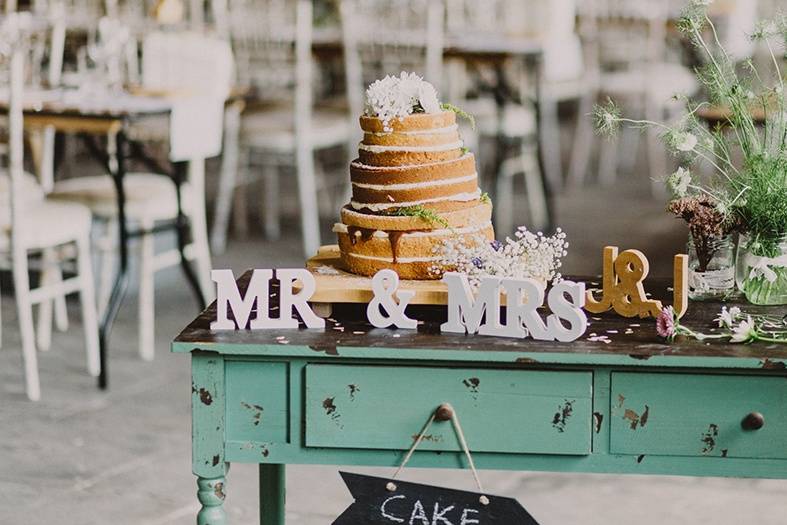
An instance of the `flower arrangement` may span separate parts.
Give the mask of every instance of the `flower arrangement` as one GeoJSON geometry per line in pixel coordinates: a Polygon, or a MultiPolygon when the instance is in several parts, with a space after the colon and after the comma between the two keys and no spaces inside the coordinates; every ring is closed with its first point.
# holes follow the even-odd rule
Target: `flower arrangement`
{"type": "Polygon", "coordinates": [[[402,119],[407,116],[416,113],[436,114],[442,111],[453,111],[458,117],[467,119],[475,129],[475,121],[474,117],[455,105],[448,103],[439,103],[437,92],[433,85],[414,73],[402,72],[398,76],[389,75],[371,84],[366,91],[366,101],[365,114],[369,116],[378,116],[383,122],[383,128],[385,132],[392,132],[390,122],[394,119],[402,119]]]}
{"type": "Polygon", "coordinates": [[[433,249],[440,259],[431,270],[438,275],[445,271],[453,271],[466,274],[471,288],[475,291],[483,277],[490,276],[519,279],[526,278],[534,279],[545,286],[549,282],[559,282],[562,278],[559,269],[562,265],[561,258],[567,255],[568,244],[565,233],[559,228],[553,236],[545,236],[542,232],[532,233],[523,226],[517,229],[514,240],[509,237],[503,242],[497,240],[490,242],[482,236],[467,238],[451,235],[433,249]]]}
{"type": "Polygon", "coordinates": [[[383,121],[384,131],[391,132],[390,122],[395,118],[401,119],[413,113],[438,113],[442,111],[434,86],[415,73],[409,73],[402,71],[399,76],[388,76],[373,83],[367,88],[365,113],[370,116],[377,116],[383,121]]]}
{"type": "Polygon", "coordinates": [[[669,209],[688,221],[694,237],[720,235],[735,229],[745,234],[743,248],[754,256],[754,266],[741,270],[739,284],[750,301],[762,304],[787,304],[787,263],[781,259],[787,249],[787,105],[785,101],[785,84],[774,40],[787,34],[787,17],[761,22],[751,37],[767,47],[772,65],[771,72],[758,71],[751,61],[744,63],[748,75],[738,74],[735,62],[720,43],[714,26],[706,12],[710,0],[692,0],[681,15],[677,27],[706,59],[706,65],[696,73],[708,96],[708,102],[694,103],[681,94],[675,98],[686,102],[686,112],[678,122],[671,124],[624,118],[612,100],[594,109],[595,124],[599,133],[614,134],[621,125],[659,128],[668,148],[686,164],[704,163],[712,167],[713,175],[703,178],[682,167],[666,180],[674,196],[669,209]],[[700,120],[697,113],[710,104],[727,109],[726,121],[709,130],[700,120]],[[766,275],[753,269],[758,265],[770,268],[766,275]],[[760,119],[764,119],[765,127],[757,127],[760,119]]]}
{"type": "Polygon", "coordinates": [[[731,343],[744,343],[761,342],[787,344],[787,319],[777,316],[745,314],[739,307],[734,306],[728,309],[725,305],[716,319],[720,333],[707,334],[695,331],[681,324],[672,307],[670,306],[662,309],[661,313],[656,320],[656,329],[659,336],[671,342],[678,336],[690,337],[700,341],[716,339],[726,339],[731,343]]]}

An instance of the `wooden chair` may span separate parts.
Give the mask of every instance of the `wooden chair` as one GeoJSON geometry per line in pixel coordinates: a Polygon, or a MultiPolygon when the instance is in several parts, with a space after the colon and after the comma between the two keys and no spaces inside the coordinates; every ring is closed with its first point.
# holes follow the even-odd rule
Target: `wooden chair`
{"type": "Polygon", "coordinates": [[[320,244],[318,192],[319,165],[315,164],[315,153],[329,148],[346,147],[350,136],[346,110],[314,105],[313,67],[311,54],[312,40],[312,3],[308,0],[287,1],[279,0],[230,0],[220,25],[229,33],[238,65],[238,84],[251,86],[259,99],[242,114],[240,144],[242,158],[236,180],[226,177],[219,191],[216,220],[226,228],[232,195],[236,189],[250,182],[253,166],[260,166],[265,189],[261,206],[266,236],[274,238],[279,235],[279,206],[280,202],[279,175],[281,167],[293,166],[296,172],[301,220],[303,251],[308,256],[315,254],[320,244]]]}
{"type": "MultiPolygon", "coordinates": [[[[232,55],[228,45],[222,40],[189,33],[151,33],[143,45],[143,83],[149,89],[186,95],[176,100],[171,117],[170,160],[189,163],[187,182],[182,186],[183,208],[191,223],[192,243],[186,247],[186,256],[196,262],[201,287],[205,298],[213,295],[210,273],[212,265],[208,241],[205,207],[204,159],[220,154],[221,148],[223,103],[230,91],[232,72],[232,55]],[[181,140],[184,134],[188,136],[186,141],[181,140]]],[[[155,356],[154,331],[155,310],[154,293],[154,275],[160,270],[179,263],[179,253],[174,249],[156,254],[154,248],[154,227],[157,222],[177,219],[177,198],[174,184],[167,175],[137,172],[126,174],[124,179],[126,199],[126,217],[146,232],[140,239],[139,353],[143,359],[150,360],[155,356]]],[[[107,175],[64,180],[56,183],[53,198],[85,203],[106,225],[107,238],[112,239],[116,230],[116,198],[112,179],[107,175]]],[[[103,258],[100,298],[103,306],[109,296],[114,256],[113,242],[102,242],[103,258]]]]}
{"type": "MultiPolygon", "coordinates": [[[[0,250],[11,254],[12,269],[21,335],[27,397],[32,400],[39,400],[41,394],[38,370],[32,306],[36,304],[51,304],[52,299],[79,291],[81,300],[88,372],[95,377],[100,371],[97,315],[95,304],[90,245],[91,219],[90,210],[78,204],[53,202],[45,198],[43,190],[23,171],[24,138],[23,117],[23,94],[25,61],[21,38],[17,38],[10,57],[9,142],[9,171],[2,179],[7,189],[0,192],[5,199],[0,219],[0,250]],[[52,281],[43,277],[39,288],[32,289],[29,280],[29,255],[57,249],[65,245],[76,245],[76,276],[63,280],[52,281]]],[[[7,16],[5,22],[13,24],[14,16],[7,16]]]]}
{"type": "MultiPolygon", "coordinates": [[[[545,228],[549,221],[546,185],[539,161],[538,141],[540,128],[532,95],[536,82],[521,62],[510,61],[494,65],[504,69],[514,89],[521,103],[507,100],[501,108],[492,97],[482,92],[468,99],[468,93],[477,92],[476,85],[480,83],[494,84],[495,73],[484,64],[477,64],[470,72],[465,61],[453,60],[449,66],[451,100],[475,116],[477,128],[474,132],[468,129],[463,130],[463,137],[478,144],[479,149],[489,143],[494,143],[499,152],[506,150],[494,174],[495,228],[502,235],[513,234],[514,209],[521,207],[515,198],[513,185],[517,175],[523,175],[530,226],[537,229],[545,228]]],[[[480,3],[469,0],[449,0],[447,6],[449,25],[449,36],[452,40],[494,38],[500,38],[499,32],[511,27],[508,2],[502,0],[480,3]]],[[[523,28],[527,20],[520,20],[523,28]]]]}
{"type": "MultiPolygon", "coordinates": [[[[667,44],[667,32],[669,17],[668,3],[657,0],[594,0],[580,3],[581,30],[585,45],[589,46],[591,66],[597,69],[596,99],[611,98],[622,105],[629,115],[637,113],[646,119],[660,122],[673,120],[682,111],[682,104],[671,97],[677,93],[691,96],[700,88],[692,71],[681,65],[677,57],[670,56],[667,44]]],[[[639,133],[633,129],[628,135],[633,143],[620,146],[620,140],[605,140],[601,142],[599,164],[599,179],[602,184],[613,184],[621,159],[629,169],[633,168],[637,160],[639,133]]],[[[666,153],[657,129],[649,128],[646,133],[648,169],[654,193],[662,193],[662,184],[656,180],[667,174],[666,153]]],[[[575,143],[577,158],[570,176],[573,183],[580,183],[584,181],[592,147],[591,142],[575,143]]]]}

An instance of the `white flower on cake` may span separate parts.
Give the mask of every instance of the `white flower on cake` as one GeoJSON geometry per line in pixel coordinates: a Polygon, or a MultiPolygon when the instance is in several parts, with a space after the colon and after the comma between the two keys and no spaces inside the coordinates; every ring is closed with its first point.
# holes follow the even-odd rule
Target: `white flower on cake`
{"type": "Polygon", "coordinates": [[[516,239],[507,238],[505,243],[496,240],[491,242],[482,237],[468,239],[460,236],[451,236],[435,247],[435,252],[441,258],[433,268],[433,272],[453,271],[467,275],[468,282],[475,290],[484,276],[492,276],[517,279],[528,278],[538,281],[545,286],[549,282],[557,282],[562,279],[559,269],[562,265],[561,258],[567,255],[568,244],[565,233],[558,227],[554,236],[546,237],[542,232],[532,233],[522,226],[515,233],[516,239]]]}
{"type": "Polygon", "coordinates": [[[366,91],[366,115],[379,117],[383,122],[384,131],[391,132],[390,121],[395,118],[401,119],[415,112],[434,114],[442,111],[435,88],[421,77],[413,73],[402,72],[399,76],[387,76],[371,84],[366,91]]]}

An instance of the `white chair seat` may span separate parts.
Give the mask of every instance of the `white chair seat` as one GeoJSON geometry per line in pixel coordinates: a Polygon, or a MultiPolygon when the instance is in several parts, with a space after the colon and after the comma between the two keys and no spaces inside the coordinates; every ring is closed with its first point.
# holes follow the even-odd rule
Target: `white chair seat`
{"type": "Polygon", "coordinates": [[[691,71],[679,64],[671,63],[661,63],[642,68],[636,68],[629,70],[603,73],[601,77],[601,89],[603,93],[624,95],[647,93],[653,100],[661,103],[667,100],[675,94],[691,95],[697,92],[699,85],[695,76],[691,71]]]}
{"type": "MultiPolygon", "coordinates": [[[[11,211],[9,205],[10,179],[7,173],[3,173],[0,177],[0,224],[3,228],[10,226],[11,216],[11,211]]],[[[24,173],[22,179],[22,188],[20,193],[25,196],[25,200],[24,205],[43,200],[44,193],[35,176],[29,173],[24,173]]]]}
{"type": "MultiPolygon", "coordinates": [[[[172,219],[177,216],[177,204],[175,186],[168,176],[149,173],[127,173],[124,178],[124,185],[126,201],[126,215],[129,220],[148,222],[172,219]]],[[[57,182],[50,197],[54,199],[78,202],[88,207],[97,216],[107,219],[114,218],[117,214],[115,187],[112,178],[106,174],[97,176],[78,177],[57,182]]],[[[192,199],[192,189],[187,183],[182,185],[183,210],[188,213],[192,199]]]]}
{"type": "MultiPolygon", "coordinates": [[[[254,148],[279,151],[294,151],[296,141],[292,108],[282,107],[271,108],[251,111],[242,115],[241,130],[241,139],[243,143],[254,148]]],[[[309,126],[310,142],[315,149],[342,145],[346,144],[351,132],[349,120],[346,111],[334,109],[315,109],[312,114],[311,125],[309,126]]]]}
{"type": "Polygon", "coordinates": [[[537,127],[534,111],[526,106],[518,104],[507,104],[503,110],[502,119],[498,119],[498,111],[495,102],[490,99],[467,100],[461,107],[475,118],[477,131],[482,135],[487,136],[496,135],[501,132],[505,136],[511,138],[518,138],[531,136],[536,133],[537,127]]]}
{"type": "MultiPolygon", "coordinates": [[[[16,234],[24,237],[24,245],[30,249],[45,248],[75,241],[88,235],[90,231],[92,218],[90,210],[85,206],[75,203],[57,202],[46,199],[36,203],[30,203],[25,211],[25,216],[18,226],[16,234]]],[[[0,250],[4,251],[10,249],[10,223],[2,225],[2,235],[0,235],[0,250]]]]}

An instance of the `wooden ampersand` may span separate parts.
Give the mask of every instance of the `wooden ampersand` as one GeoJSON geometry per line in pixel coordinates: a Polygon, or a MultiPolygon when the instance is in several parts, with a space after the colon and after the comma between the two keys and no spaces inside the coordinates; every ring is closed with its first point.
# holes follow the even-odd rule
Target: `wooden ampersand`
{"type": "MultiPolygon", "coordinates": [[[[601,313],[611,309],[625,317],[657,317],[663,308],[661,301],[648,299],[645,292],[643,282],[649,271],[649,263],[644,254],[638,250],[630,249],[618,254],[618,247],[606,246],[603,253],[603,292],[600,300],[595,299],[591,291],[587,291],[585,309],[592,313],[601,313]]],[[[684,254],[675,255],[674,264],[673,307],[678,317],[684,314],[688,306],[687,290],[688,286],[688,257],[684,254]]]]}

